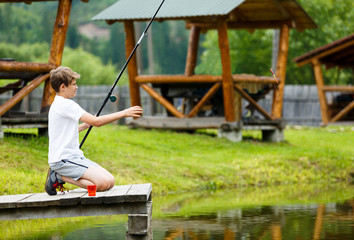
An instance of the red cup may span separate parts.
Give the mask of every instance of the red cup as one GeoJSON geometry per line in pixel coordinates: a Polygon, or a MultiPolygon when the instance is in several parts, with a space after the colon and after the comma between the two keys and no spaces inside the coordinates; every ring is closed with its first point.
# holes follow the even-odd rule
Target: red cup
{"type": "Polygon", "coordinates": [[[89,185],[87,186],[88,196],[96,196],[96,188],[97,190],[96,185],[89,185]]]}

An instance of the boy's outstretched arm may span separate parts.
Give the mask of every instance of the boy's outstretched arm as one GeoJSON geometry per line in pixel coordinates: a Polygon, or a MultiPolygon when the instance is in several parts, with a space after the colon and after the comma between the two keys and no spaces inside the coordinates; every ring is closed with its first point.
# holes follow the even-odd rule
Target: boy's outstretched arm
{"type": "Polygon", "coordinates": [[[92,126],[99,127],[125,117],[131,117],[138,118],[142,116],[143,110],[140,106],[134,106],[118,112],[117,112],[100,116],[97,117],[89,113],[84,113],[80,119],[81,122],[84,122],[84,124],[79,125],[79,131],[85,130],[87,128],[91,125],[92,126]]]}

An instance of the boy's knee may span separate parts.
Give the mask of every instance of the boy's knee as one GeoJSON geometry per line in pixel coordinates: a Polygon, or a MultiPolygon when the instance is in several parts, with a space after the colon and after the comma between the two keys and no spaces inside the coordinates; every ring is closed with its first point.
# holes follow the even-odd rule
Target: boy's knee
{"type": "Polygon", "coordinates": [[[114,177],[110,177],[106,178],[100,181],[97,185],[97,190],[99,191],[103,191],[111,189],[114,185],[114,181],[115,181],[114,177]]]}
{"type": "Polygon", "coordinates": [[[110,188],[114,187],[115,182],[115,178],[112,176],[110,179],[110,188]]]}

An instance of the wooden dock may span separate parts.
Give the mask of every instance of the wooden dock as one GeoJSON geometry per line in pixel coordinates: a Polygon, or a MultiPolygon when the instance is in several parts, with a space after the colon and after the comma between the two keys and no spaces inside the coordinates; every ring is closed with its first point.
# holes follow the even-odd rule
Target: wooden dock
{"type": "Polygon", "coordinates": [[[115,186],[110,190],[102,192],[97,192],[96,196],[88,196],[86,189],[77,189],[61,194],[50,196],[46,193],[36,193],[16,195],[8,195],[0,196],[0,220],[36,219],[41,218],[54,218],[69,217],[128,214],[128,224],[127,239],[134,239],[134,235],[141,239],[149,239],[152,237],[151,230],[152,202],[152,195],[151,197],[152,188],[151,183],[145,184],[127,185],[115,186]]]}

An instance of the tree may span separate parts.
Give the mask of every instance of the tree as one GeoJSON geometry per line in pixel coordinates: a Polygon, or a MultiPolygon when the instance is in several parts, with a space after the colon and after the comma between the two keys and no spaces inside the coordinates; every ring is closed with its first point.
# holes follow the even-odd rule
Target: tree
{"type": "MultiPolygon", "coordinates": [[[[63,56],[62,65],[72,68],[75,71],[81,74],[80,83],[87,85],[95,85],[112,84],[118,74],[116,73],[116,69],[112,63],[103,64],[100,58],[92,54],[81,49],[82,48],[72,49],[66,46],[63,56]]],[[[47,43],[25,44],[17,45],[4,43],[0,43],[0,58],[15,58],[15,60],[20,61],[35,62],[44,63],[48,62],[50,45],[47,43]]],[[[127,78],[124,74],[119,84],[127,84],[127,78]]],[[[5,85],[13,81],[13,80],[2,81],[0,85],[5,85]]]]}

